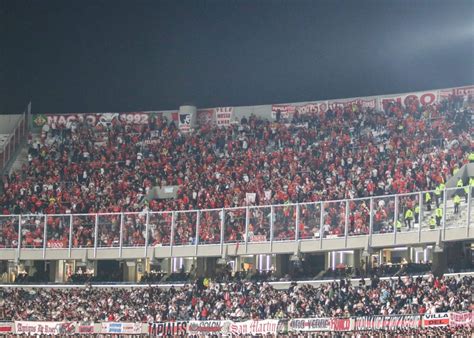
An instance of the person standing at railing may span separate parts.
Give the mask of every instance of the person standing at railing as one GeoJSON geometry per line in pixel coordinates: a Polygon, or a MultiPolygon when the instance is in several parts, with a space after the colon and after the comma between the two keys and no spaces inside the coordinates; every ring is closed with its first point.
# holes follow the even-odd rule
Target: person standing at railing
{"type": "Polygon", "coordinates": [[[413,219],[414,215],[412,210],[411,209],[407,209],[405,213],[405,217],[404,219],[406,227],[409,229],[411,228],[411,222],[413,219]]]}
{"type": "Polygon", "coordinates": [[[430,192],[426,192],[425,195],[425,202],[427,209],[427,211],[431,211],[431,200],[432,200],[430,192]]]}
{"type": "Polygon", "coordinates": [[[459,212],[459,206],[461,202],[461,200],[460,196],[456,193],[454,196],[453,201],[454,199],[454,214],[458,214],[459,212]]]}
{"type": "Polygon", "coordinates": [[[439,228],[441,225],[441,221],[443,216],[443,212],[442,208],[441,208],[438,206],[435,211],[436,223],[439,228]]]}
{"type": "Polygon", "coordinates": [[[420,208],[418,203],[415,208],[414,215],[415,213],[415,223],[419,223],[419,220],[420,208]]]}

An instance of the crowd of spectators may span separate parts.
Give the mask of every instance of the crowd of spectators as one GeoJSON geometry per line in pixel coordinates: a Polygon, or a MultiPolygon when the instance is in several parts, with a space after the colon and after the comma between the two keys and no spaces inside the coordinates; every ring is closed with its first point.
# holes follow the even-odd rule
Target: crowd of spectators
{"type": "Polygon", "coordinates": [[[266,282],[240,281],[222,284],[213,282],[187,284],[178,290],[173,287],[166,290],[156,287],[130,288],[96,288],[89,285],[84,288],[50,289],[0,288],[0,321],[20,320],[41,321],[111,321],[134,322],[155,322],[181,320],[222,320],[273,319],[324,317],[341,317],[375,315],[412,314],[429,314],[452,311],[460,312],[472,310],[472,277],[436,277],[431,274],[425,277],[399,277],[388,280],[372,279],[368,281],[363,279],[355,286],[348,280],[323,284],[317,287],[293,283],[287,290],[277,290],[266,282]]]}
{"type": "MultiPolygon", "coordinates": [[[[199,243],[219,243],[220,237],[221,211],[202,211],[198,235],[195,226],[198,216],[197,212],[181,212],[176,214],[174,234],[171,239],[172,210],[236,208],[225,213],[224,228],[225,242],[244,240],[246,213],[245,206],[279,204],[273,211],[274,240],[294,239],[298,227],[300,238],[344,235],[346,203],[334,200],[376,196],[374,210],[374,232],[392,231],[396,200],[381,195],[406,193],[433,189],[464,164],[472,147],[471,109],[460,107],[455,99],[423,107],[416,99],[405,107],[395,104],[388,105],[384,112],[355,105],[319,113],[293,116],[291,120],[266,121],[253,116],[224,128],[204,125],[189,133],[180,132],[174,121],[161,117],[151,119],[148,125],[130,124],[115,118],[110,123],[91,126],[79,120],[49,127],[40,138],[29,138],[28,161],[19,171],[3,178],[3,192],[0,197],[0,211],[3,215],[16,214],[48,214],[129,212],[122,218],[118,215],[99,215],[97,239],[94,232],[96,216],[48,217],[37,215],[22,218],[21,242],[24,247],[41,247],[44,243],[44,223],[48,223],[47,246],[62,247],[72,241],[73,247],[91,247],[96,240],[99,246],[118,246],[122,236],[123,246],[158,245],[199,243]],[[145,197],[153,186],[178,186],[177,198],[148,201],[145,197]],[[296,207],[291,203],[324,201],[323,230],[319,223],[321,212],[320,204],[305,204],[300,207],[299,224],[296,226],[296,207]],[[166,211],[150,215],[148,235],[145,230],[147,211],[166,211]],[[68,234],[72,225],[72,239],[68,234]]],[[[354,200],[349,203],[349,235],[368,234],[370,208],[368,200],[354,200]]],[[[269,240],[271,207],[250,208],[248,231],[249,238],[269,240]]],[[[14,247],[18,242],[18,226],[14,219],[1,217],[0,246],[14,247]]],[[[413,208],[417,201],[416,196],[402,198],[398,209],[402,216],[406,208],[413,208]]]]}

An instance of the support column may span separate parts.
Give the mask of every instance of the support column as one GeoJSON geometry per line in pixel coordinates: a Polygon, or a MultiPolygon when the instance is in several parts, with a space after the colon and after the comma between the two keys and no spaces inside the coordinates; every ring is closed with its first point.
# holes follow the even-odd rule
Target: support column
{"type": "Polygon", "coordinates": [[[447,269],[447,257],[446,252],[435,252],[437,251],[433,252],[432,269],[434,276],[438,276],[444,273],[447,269]]]}

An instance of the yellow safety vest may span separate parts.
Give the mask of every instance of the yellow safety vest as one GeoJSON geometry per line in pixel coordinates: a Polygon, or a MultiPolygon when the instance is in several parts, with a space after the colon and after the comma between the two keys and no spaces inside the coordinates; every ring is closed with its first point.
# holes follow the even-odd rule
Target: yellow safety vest
{"type": "Polygon", "coordinates": [[[460,199],[459,195],[455,195],[454,198],[454,204],[460,204],[461,202],[461,197],[460,199]]]}
{"type": "Polygon", "coordinates": [[[431,200],[431,194],[428,192],[426,192],[425,195],[425,202],[430,202],[431,200]]]}
{"type": "Polygon", "coordinates": [[[434,218],[431,218],[429,222],[429,227],[431,228],[435,228],[436,222],[434,218]]]}
{"type": "Polygon", "coordinates": [[[469,156],[468,157],[469,161],[474,161],[474,152],[471,152],[469,156]]]}
{"type": "Polygon", "coordinates": [[[457,182],[457,187],[462,187],[464,184],[462,179],[459,179],[457,182]]]}
{"type": "Polygon", "coordinates": [[[435,211],[435,215],[438,217],[442,217],[443,213],[442,209],[441,208],[437,208],[435,211]]]}
{"type": "Polygon", "coordinates": [[[411,209],[407,209],[409,210],[406,210],[405,217],[406,219],[410,219],[413,218],[413,213],[411,209]]]}
{"type": "Polygon", "coordinates": [[[420,207],[417,205],[415,208],[415,213],[418,214],[419,214],[420,210],[420,207]]]}

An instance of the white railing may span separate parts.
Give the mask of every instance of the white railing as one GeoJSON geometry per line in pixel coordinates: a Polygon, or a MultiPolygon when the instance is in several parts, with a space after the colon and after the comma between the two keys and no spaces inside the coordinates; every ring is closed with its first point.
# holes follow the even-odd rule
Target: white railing
{"type": "Polygon", "coordinates": [[[402,232],[411,232],[420,236],[422,231],[440,230],[442,241],[447,228],[465,227],[469,236],[469,227],[473,221],[473,210],[472,188],[467,187],[468,195],[464,195],[465,187],[444,189],[438,199],[432,190],[406,194],[384,195],[346,200],[337,200],[303,203],[238,207],[232,208],[149,212],[136,212],[81,214],[53,214],[7,215],[0,216],[0,233],[4,234],[0,241],[0,249],[32,249],[43,250],[58,249],[117,248],[122,252],[122,248],[160,246],[165,247],[211,245],[223,245],[227,243],[262,243],[291,242],[315,239],[323,241],[338,238],[349,238],[355,236],[369,236],[369,247],[375,235],[391,233],[395,236],[402,232]],[[456,192],[461,196],[461,203],[457,209],[453,202],[453,197],[456,192]],[[430,211],[425,201],[425,195],[428,191],[432,199],[430,211]],[[413,219],[409,221],[404,217],[407,209],[413,210],[413,219]],[[435,211],[438,205],[442,212],[442,217],[436,219],[435,211]],[[419,207],[419,213],[415,213],[415,207],[419,207]]]}

